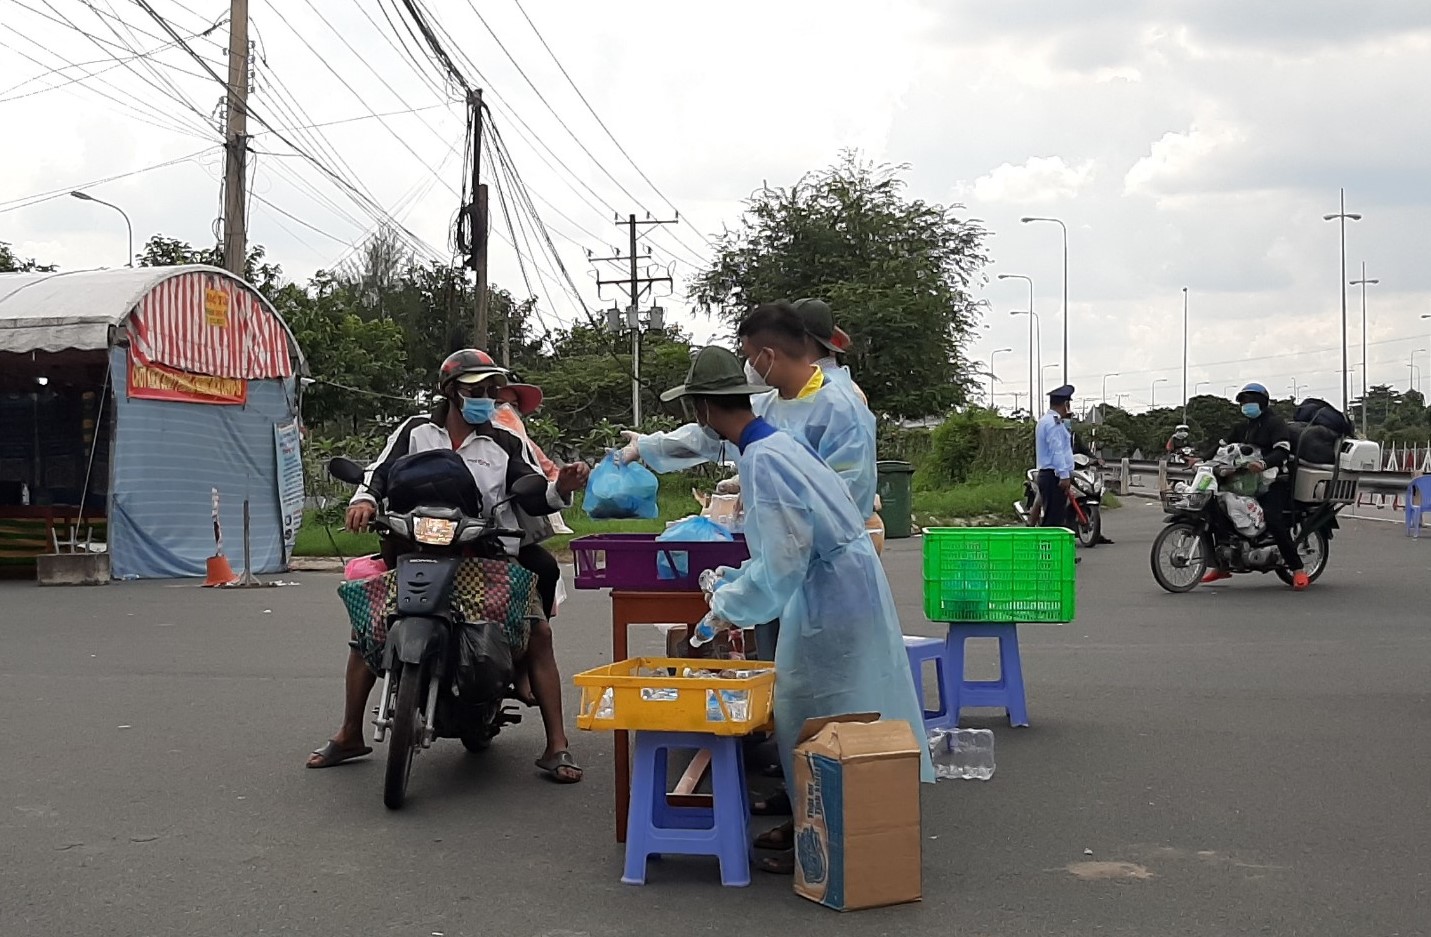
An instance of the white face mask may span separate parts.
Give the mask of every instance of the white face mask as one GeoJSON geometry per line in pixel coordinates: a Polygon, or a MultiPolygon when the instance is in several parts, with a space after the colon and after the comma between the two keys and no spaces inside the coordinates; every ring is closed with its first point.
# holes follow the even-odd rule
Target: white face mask
{"type": "MultiPolygon", "coordinates": [[[[723,442],[723,438],[709,423],[700,421],[699,414],[696,414],[696,422],[703,434],[709,439],[713,441],[723,442]]],[[[709,407],[707,410],[707,421],[709,418],[709,407]]]]}
{"type": "Polygon", "coordinates": [[[748,359],[744,365],[744,371],[747,382],[754,386],[769,387],[768,376],[774,364],[773,357],[770,365],[762,375],[759,371],[754,362],[760,358],[761,351],[752,359],[748,359]]]}

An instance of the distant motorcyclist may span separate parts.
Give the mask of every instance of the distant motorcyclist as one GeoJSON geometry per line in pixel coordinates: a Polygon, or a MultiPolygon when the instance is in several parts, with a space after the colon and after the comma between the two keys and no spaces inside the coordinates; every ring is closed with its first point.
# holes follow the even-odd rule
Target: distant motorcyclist
{"type": "MultiPolygon", "coordinates": [[[[1286,515],[1292,503],[1292,491],[1286,468],[1292,453],[1291,435],[1288,426],[1270,407],[1270,396],[1265,386],[1254,382],[1244,386],[1235,399],[1245,420],[1231,431],[1227,441],[1256,447],[1261,454],[1260,460],[1250,463],[1245,470],[1253,474],[1259,474],[1269,469],[1276,469],[1276,477],[1258,499],[1264,509],[1266,526],[1276,542],[1284,564],[1293,576],[1292,589],[1302,591],[1309,587],[1310,581],[1288,527],[1286,515]]],[[[1220,568],[1213,568],[1203,578],[1203,584],[1229,578],[1230,573],[1220,568]]]]}

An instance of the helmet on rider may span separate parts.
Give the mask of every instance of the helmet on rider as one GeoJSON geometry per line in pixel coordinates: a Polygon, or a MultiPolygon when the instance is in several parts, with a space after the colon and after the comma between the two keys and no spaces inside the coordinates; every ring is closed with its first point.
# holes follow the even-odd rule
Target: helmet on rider
{"type": "Polygon", "coordinates": [[[1235,399],[1238,404],[1254,402],[1265,408],[1270,405],[1270,396],[1266,386],[1256,382],[1250,382],[1241,389],[1235,399]]]}
{"type": "Polygon", "coordinates": [[[451,353],[442,363],[439,374],[439,391],[446,395],[451,383],[456,382],[467,384],[479,383],[495,375],[506,378],[508,373],[506,369],[497,364],[493,358],[482,350],[467,347],[451,353]]]}

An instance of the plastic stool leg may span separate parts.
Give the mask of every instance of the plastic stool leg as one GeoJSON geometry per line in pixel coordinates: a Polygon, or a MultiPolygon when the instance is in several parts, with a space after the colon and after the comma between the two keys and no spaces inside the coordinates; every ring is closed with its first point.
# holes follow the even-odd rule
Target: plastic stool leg
{"type": "Polygon", "coordinates": [[[719,861],[723,886],[731,887],[745,887],[751,883],[749,849],[747,836],[748,818],[745,777],[741,769],[740,741],[729,737],[717,739],[711,747],[711,774],[717,857],[719,861]]]}
{"type": "Polygon", "coordinates": [[[1021,664],[1021,656],[1018,639],[1017,626],[1010,626],[1006,636],[1000,635],[999,642],[1001,676],[1006,688],[1006,709],[1011,727],[1025,727],[1029,724],[1027,712],[1025,690],[1021,664]]]}
{"type": "Polygon", "coordinates": [[[634,736],[635,757],[632,775],[631,800],[627,816],[625,865],[622,882],[629,885],[645,885],[647,859],[650,854],[650,838],[655,819],[656,797],[665,806],[665,751],[657,751],[660,743],[649,734],[637,732],[634,736]]]}

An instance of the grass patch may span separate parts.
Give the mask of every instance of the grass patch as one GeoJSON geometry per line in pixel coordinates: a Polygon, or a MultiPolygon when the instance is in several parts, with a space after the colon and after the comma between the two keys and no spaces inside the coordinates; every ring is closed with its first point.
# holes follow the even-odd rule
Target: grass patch
{"type": "Polygon", "coordinates": [[[941,526],[951,521],[987,518],[995,522],[1013,522],[1017,520],[1012,504],[1023,496],[1023,481],[1018,478],[993,478],[977,480],[942,490],[916,489],[913,493],[913,512],[917,523],[922,526],[941,526]]]}

